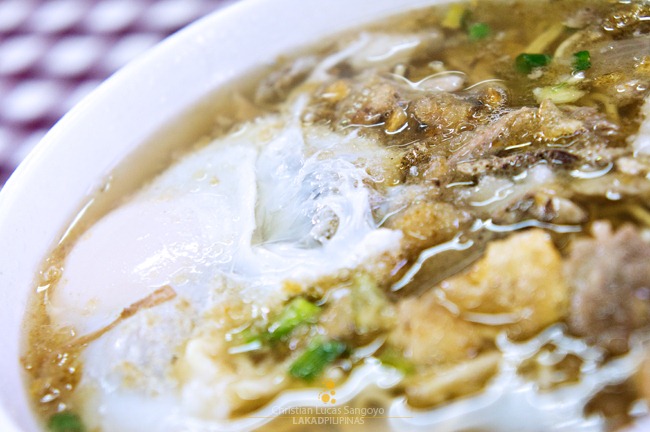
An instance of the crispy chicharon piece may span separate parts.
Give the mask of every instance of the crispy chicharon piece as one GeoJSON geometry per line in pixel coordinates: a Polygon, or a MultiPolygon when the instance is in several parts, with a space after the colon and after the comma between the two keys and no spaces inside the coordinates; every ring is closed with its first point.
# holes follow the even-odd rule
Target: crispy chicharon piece
{"type": "Polygon", "coordinates": [[[530,230],[490,244],[484,257],[472,266],[467,272],[442,282],[440,287],[448,301],[458,308],[460,316],[472,321],[506,326],[509,336],[516,338],[527,338],[554,322],[560,320],[566,313],[568,301],[568,288],[563,276],[561,256],[554,246],[548,234],[540,230],[530,230]]]}
{"type": "Polygon", "coordinates": [[[438,286],[418,298],[409,298],[401,301],[397,307],[397,325],[390,337],[390,343],[400,348],[408,358],[418,364],[441,364],[475,357],[484,347],[489,346],[496,330],[505,328],[512,337],[519,338],[529,337],[565,316],[568,302],[568,289],[562,271],[562,260],[549,235],[540,230],[530,230],[493,243],[488,246],[485,256],[464,273],[447,279],[438,286]]]}
{"type": "Polygon", "coordinates": [[[500,330],[506,329],[511,336],[517,338],[529,337],[565,316],[568,300],[568,290],[562,271],[562,259],[547,233],[536,229],[512,235],[508,239],[492,242],[483,257],[464,273],[450,278],[418,298],[412,297],[401,301],[397,306],[397,323],[388,340],[389,346],[402,352],[406,360],[412,364],[416,373],[405,380],[405,392],[410,403],[415,406],[431,406],[449,399],[477,391],[496,373],[501,355],[495,348],[494,338],[500,330]]]}

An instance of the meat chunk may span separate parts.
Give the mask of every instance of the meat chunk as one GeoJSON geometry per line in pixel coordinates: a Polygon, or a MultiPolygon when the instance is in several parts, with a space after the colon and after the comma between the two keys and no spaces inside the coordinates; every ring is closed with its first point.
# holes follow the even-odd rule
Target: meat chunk
{"type": "Polygon", "coordinates": [[[517,174],[523,170],[541,162],[545,162],[550,164],[554,167],[573,167],[579,159],[573,154],[561,149],[544,149],[524,153],[520,153],[501,157],[493,156],[471,161],[463,162],[457,165],[457,171],[466,175],[475,176],[485,173],[510,174],[512,175],[517,174]]]}
{"type": "Polygon", "coordinates": [[[472,220],[469,215],[449,203],[421,201],[413,204],[403,211],[387,221],[386,228],[399,229],[404,233],[403,243],[408,254],[418,253],[422,250],[449,240],[472,220]]]}
{"type": "Polygon", "coordinates": [[[490,244],[484,257],[476,263],[466,272],[442,282],[441,287],[447,300],[457,307],[462,318],[487,324],[505,326],[510,336],[516,338],[527,338],[565,316],[568,300],[568,289],[562,273],[562,260],[549,235],[540,230],[530,230],[490,244]]]}
{"type": "Polygon", "coordinates": [[[457,134],[456,129],[475,120],[471,117],[480,104],[477,100],[448,92],[436,90],[415,89],[402,82],[381,77],[375,74],[370,74],[358,82],[344,82],[340,80],[326,86],[319,94],[324,104],[319,115],[323,115],[325,108],[329,109],[337,124],[345,126],[350,124],[363,125],[377,125],[384,122],[386,133],[393,134],[403,129],[411,118],[412,125],[418,125],[417,131],[426,130],[426,135],[457,134]]]}
{"type": "Polygon", "coordinates": [[[458,149],[450,158],[450,162],[456,164],[463,162],[475,160],[480,158],[504,147],[503,142],[507,141],[511,136],[515,136],[519,138],[529,138],[527,132],[519,133],[515,131],[534,130],[531,126],[535,119],[536,109],[526,107],[515,111],[510,112],[502,116],[497,120],[474,131],[465,133],[458,137],[459,144],[457,145],[458,149]]]}
{"type": "Polygon", "coordinates": [[[650,322],[650,243],[642,239],[639,231],[629,224],[614,232],[610,224],[605,222],[598,222],[593,225],[593,237],[574,241],[570,254],[565,266],[565,272],[573,291],[568,323],[572,332],[606,348],[615,353],[625,352],[628,347],[628,339],[633,330],[640,328],[650,322]]]}
{"type": "Polygon", "coordinates": [[[401,105],[406,104],[405,97],[401,94],[402,90],[397,84],[376,75],[371,75],[359,83],[355,83],[339,81],[329,85],[320,94],[325,104],[332,110],[332,114],[337,123],[344,126],[349,124],[366,125],[372,125],[384,122],[391,117],[392,112],[402,112],[401,105]]]}
{"type": "Polygon", "coordinates": [[[426,126],[428,133],[433,135],[456,133],[456,129],[468,122],[476,108],[476,105],[452,93],[438,92],[416,100],[412,104],[410,111],[420,124],[426,126]]]}
{"type": "Polygon", "coordinates": [[[351,116],[351,122],[359,124],[371,124],[383,121],[392,113],[392,111],[399,108],[400,95],[396,88],[392,85],[386,82],[379,82],[368,88],[371,90],[365,92],[361,92],[353,102],[353,106],[358,108],[351,116]]]}
{"type": "MultiPolygon", "coordinates": [[[[612,157],[607,151],[607,137],[615,133],[617,129],[615,125],[606,120],[604,116],[589,108],[557,107],[546,99],[538,108],[524,107],[504,114],[496,120],[481,126],[475,131],[461,134],[456,137],[452,146],[458,148],[449,159],[450,163],[459,165],[493,156],[504,159],[501,165],[523,167],[543,159],[557,165],[571,165],[579,160],[592,163],[598,162],[602,164],[603,155],[608,160],[612,157]],[[560,143],[571,139],[571,145],[566,150],[548,149],[546,145],[560,143]],[[512,160],[513,155],[519,155],[519,159],[512,160]]],[[[500,166],[498,162],[492,161],[490,165],[500,166]]]]}
{"type": "Polygon", "coordinates": [[[526,176],[513,181],[494,175],[486,175],[482,177],[476,186],[457,191],[457,195],[464,204],[473,207],[472,216],[485,219],[490,219],[498,225],[510,225],[526,220],[535,219],[539,221],[557,224],[580,224],[588,221],[588,212],[573,200],[572,194],[564,190],[561,181],[547,165],[538,165],[526,171],[526,176]]]}
{"type": "Polygon", "coordinates": [[[571,136],[585,131],[586,128],[582,121],[572,118],[562,111],[549,100],[542,101],[538,110],[538,115],[540,126],[540,131],[546,139],[554,139],[567,136],[571,136]]]}

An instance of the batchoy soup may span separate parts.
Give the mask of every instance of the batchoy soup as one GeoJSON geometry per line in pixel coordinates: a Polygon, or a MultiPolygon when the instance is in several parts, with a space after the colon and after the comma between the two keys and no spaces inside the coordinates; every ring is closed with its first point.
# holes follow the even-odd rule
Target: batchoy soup
{"type": "Polygon", "coordinates": [[[646,347],[650,317],[650,3],[642,1],[537,1],[464,2],[423,10],[351,32],[304,53],[278,60],[278,66],[223,97],[228,108],[215,111],[215,127],[129,196],[116,199],[110,211],[85,223],[86,230],[58,244],[43,266],[29,316],[23,362],[34,407],[51,431],[392,430],[619,430],[647,414],[650,395],[650,352],[646,347]]]}

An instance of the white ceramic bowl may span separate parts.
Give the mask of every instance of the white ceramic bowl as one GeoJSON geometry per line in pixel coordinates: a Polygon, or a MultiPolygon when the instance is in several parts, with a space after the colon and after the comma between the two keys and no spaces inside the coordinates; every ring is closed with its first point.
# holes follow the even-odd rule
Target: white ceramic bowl
{"type": "Polygon", "coordinates": [[[68,114],[50,131],[9,180],[0,195],[0,432],[32,432],[40,429],[30,410],[24,389],[20,361],[21,328],[27,300],[34,287],[36,273],[43,260],[86,198],[96,189],[116,165],[170,122],[219,88],[259,66],[272,63],[277,56],[317,42],[327,36],[348,28],[408,9],[450,0],[301,0],[245,0],[225,8],[197,22],[163,42],[141,58],[114,75],[68,114]]]}

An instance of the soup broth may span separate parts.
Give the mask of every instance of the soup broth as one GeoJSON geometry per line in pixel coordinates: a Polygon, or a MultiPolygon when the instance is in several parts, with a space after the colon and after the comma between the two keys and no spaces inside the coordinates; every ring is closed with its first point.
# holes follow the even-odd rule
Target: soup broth
{"type": "Polygon", "coordinates": [[[37,412],[52,431],[373,430],[620,430],[648,412],[650,356],[646,347],[650,308],[650,3],[643,1],[490,0],[440,6],[410,13],[340,36],[326,44],[287,58],[227,93],[212,96],[191,124],[186,147],[175,149],[170,140],[155,159],[150,147],[134,163],[150,165],[147,179],[122,180],[126,168],[115,170],[116,192],[101,191],[79,214],[43,265],[26,323],[24,363],[28,389],[37,412]]]}

